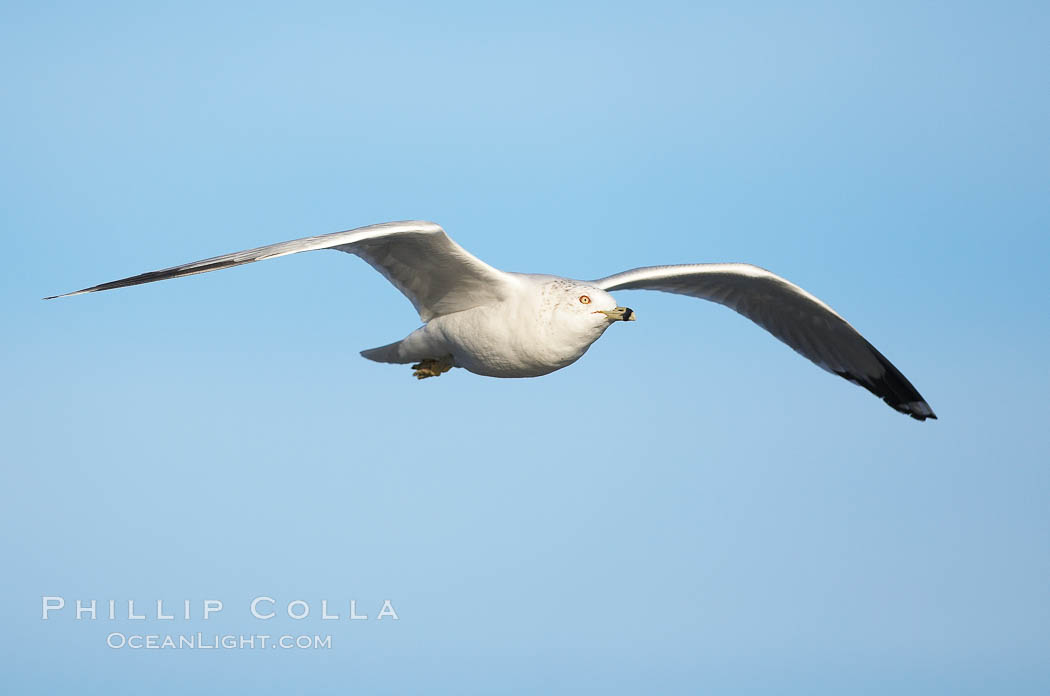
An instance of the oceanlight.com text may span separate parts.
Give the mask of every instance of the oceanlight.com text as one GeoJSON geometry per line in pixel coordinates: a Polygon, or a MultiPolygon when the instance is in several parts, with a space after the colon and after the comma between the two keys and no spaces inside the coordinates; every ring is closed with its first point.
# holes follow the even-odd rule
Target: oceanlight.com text
{"type": "Polygon", "coordinates": [[[191,650],[208,649],[231,650],[276,649],[293,650],[332,649],[332,635],[309,635],[227,634],[205,634],[200,632],[193,634],[127,634],[119,632],[112,632],[106,636],[106,645],[112,649],[160,649],[191,650]]]}

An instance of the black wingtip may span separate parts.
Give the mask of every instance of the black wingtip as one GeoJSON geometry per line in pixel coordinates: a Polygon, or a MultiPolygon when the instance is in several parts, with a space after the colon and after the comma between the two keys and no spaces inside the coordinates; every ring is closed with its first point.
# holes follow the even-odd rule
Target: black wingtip
{"type": "Polygon", "coordinates": [[[879,378],[861,377],[839,371],[836,374],[866,389],[873,394],[879,397],[889,406],[900,413],[907,415],[918,421],[937,420],[937,416],[925,400],[910,383],[887,360],[885,364],[887,368],[885,373],[879,378]]]}
{"type": "Polygon", "coordinates": [[[888,405],[895,410],[919,421],[937,420],[937,416],[927,402],[916,389],[891,362],[869,343],[869,347],[884,369],[883,374],[877,377],[853,374],[843,371],[835,371],[838,375],[866,389],[883,400],[888,405]]]}
{"type": "Polygon", "coordinates": [[[901,404],[895,404],[888,398],[882,399],[894,409],[911,417],[919,421],[932,420],[937,420],[937,416],[925,401],[912,402],[901,404]]]}
{"type": "Polygon", "coordinates": [[[42,298],[44,301],[62,298],[92,292],[96,289],[94,287],[86,289],[75,291],[54,296],[50,296],[42,298]]]}

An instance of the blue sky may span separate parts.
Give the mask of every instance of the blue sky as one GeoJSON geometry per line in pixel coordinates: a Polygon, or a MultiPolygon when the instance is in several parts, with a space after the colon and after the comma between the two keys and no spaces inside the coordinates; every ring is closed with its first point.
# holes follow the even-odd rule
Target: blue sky
{"type": "Polygon", "coordinates": [[[578,5],[271,3],[173,5],[4,3],[0,8],[0,143],[6,270],[0,279],[3,314],[3,591],[0,671],[11,693],[362,692],[1046,693],[1050,685],[1050,553],[1046,260],[1050,254],[1050,93],[1045,89],[1050,14],[1043,3],[813,3],[578,5]],[[271,242],[407,217],[434,220],[477,256],[502,269],[591,278],[645,264],[747,260],[782,274],[833,305],[912,380],[941,418],[921,425],[808,363],[742,318],[714,305],[657,293],[618,293],[641,320],[612,328],[577,365],[539,380],[491,380],[460,372],[417,383],[406,368],[367,363],[356,351],[399,339],[419,324],[410,304],[361,261],[336,253],[312,253],[177,281],[48,303],[38,298],[139,272],[271,242]],[[261,633],[279,630],[333,635],[332,651],[131,651],[106,648],[109,631],[261,633]],[[41,595],[90,600],[225,600],[228,609],[212,622],[40,621],[41,595]],[[263,594],[287,601],[394,602],[399,621],[260,623],[245,614],[248,601],[263,594]]]}

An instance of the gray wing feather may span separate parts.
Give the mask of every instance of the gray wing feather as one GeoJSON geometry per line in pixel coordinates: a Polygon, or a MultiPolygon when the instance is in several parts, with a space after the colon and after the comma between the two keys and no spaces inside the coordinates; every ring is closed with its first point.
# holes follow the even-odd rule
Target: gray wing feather
{"type": "Polygon", "coordinates": [[[712,301],[728,307],[750,319],[815,364],[869,390],[895,409],[919,420],[935,419],[936,415],[911,383],[893,365],[844,319],[826,304],[801,288],[766,270],[749,264],[725,263],[661,266],[640,268],[593,281],[594,285],[607,291],[638,289],[666,291],[712,301]]]}
{"type": "Polygon", "coordinates": [[[212,271],[301,252],[324,249],[334,249],[359,256],[381,273],[410,300],[423,320],[497,301],[505,296],[511,276],[482,262],[451,240],[438,224],[422,221],[404,221],[372,225],[351,230],[293,240],[232,253],[133,276],[45,299],[52,299],[136,285],[212,271]]]}

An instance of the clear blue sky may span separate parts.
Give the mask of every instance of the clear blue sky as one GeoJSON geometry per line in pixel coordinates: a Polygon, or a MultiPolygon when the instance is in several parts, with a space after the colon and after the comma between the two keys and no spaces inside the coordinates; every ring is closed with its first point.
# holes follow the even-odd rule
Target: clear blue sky
{"type": "Polygon", "coordinates": [[[5,254],[0,299],[4,319],[1,512],[4,561],[0,671],[6,693],[582,693],[1050,693],[1050,482],[1047,258],[1050,202],[1050,14],[1045,3],[641,3],[635,5],[342,3],[4,3],[0,8],[0,180],[5,254]],[[745,320],[712,304],[660,294],[620,293],[641,320],[613,327],[579,364],[539,380],[489,380],[460,371],[418,383],[407,368],[367,363],[356,351],[399,339],[419,324],[408,302],[359,259],[319,252],[171,282],[43,304],[40,297],[164,266],[276,241],[406,217],[436,220],[469,250],[499,268],[588,278],[657,262],[748,261],[773,269],[821,297],[853,323],[914,382],[941,419],[919,424],[805,361],[745,320]],[[262,633],[280,628],[333,635],[332,651],[129,651],[104,646],[109,631],[262,633]],[[41,595],[80,599],[224,599],[228,609],[212,622],[40,621],[41,595]],[[399,621],[262,623],[246,617],[246,602],[261,593],[286,601],[394,601],[399,621]]]}

